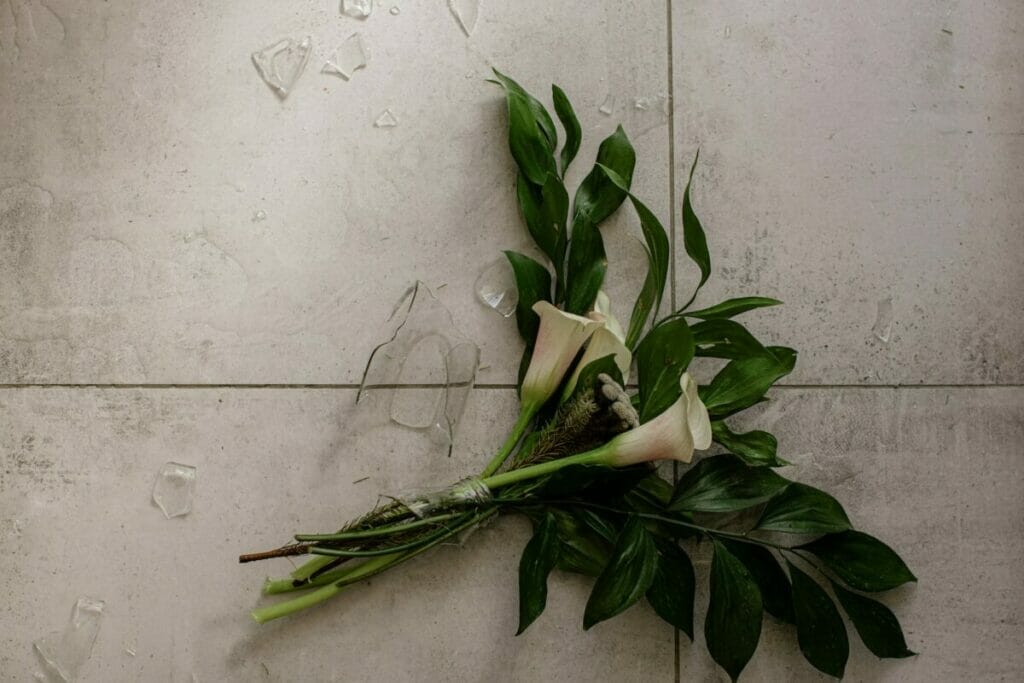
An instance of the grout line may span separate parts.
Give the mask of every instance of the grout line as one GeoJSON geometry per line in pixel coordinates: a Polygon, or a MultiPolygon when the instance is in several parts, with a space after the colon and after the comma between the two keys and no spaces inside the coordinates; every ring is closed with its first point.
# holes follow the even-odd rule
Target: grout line
{"type": "MultiPolygon", "coordinates": [[[[328,383],[213,383],[208,384],[188,383],[0,383],[0,390],[37,388],[48,389],[239,389],[243,390],[272,389],[359,390],[360,384],[328,383]]],[[[905,389],[909,390],[1010,389],[1024,388],[1024,383],[995,383],[991,384],[975,383],[940,383],[936,384],[776,384],[771,389],[786,390],[836,390],[849,389],[882,390],[905,389]]],[[[442,387],[446,385],[428,384],[394,384],[370,385],[369,389],[428,389],[442,387]]],[[[474,385],[473,389],[494,390],[516,389],[516,384],[488,383],[474,385]]]]}
{"type": "MultiPolygon", "coordinates": [[[[677,308],[676,293],[677,286],[676,273],[677,250],[676,229],[675,164],[675,110],[674,87],[673,13],[671,0],[666,0],[667,54],[667,88],[669,109],[668,116],[668,137],[669,159],[668,178],[670,255],[669,272],[669,293],[670,311],[675,312],[677,308]]],[[[681,683],[681,653],[680,632],[678,628],[673,628],[673,661],[674,683],[681,683]]],[[[679,482],[678,462],[673,461],[672,466],[673,483],[679,482]]]]}

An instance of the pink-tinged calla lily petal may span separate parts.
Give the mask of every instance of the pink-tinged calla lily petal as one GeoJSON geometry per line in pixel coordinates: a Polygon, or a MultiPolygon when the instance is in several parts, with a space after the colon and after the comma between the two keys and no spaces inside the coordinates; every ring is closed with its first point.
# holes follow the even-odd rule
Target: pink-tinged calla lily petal
{"type": "Polygon", "coordinates": [[[624,379],[628,377],[632,360],[631,352],[616,335],[605,327],[601,327],[594,332],[590,339],[584,352],[576,366],[570,379],[567,383],[563,399],[569,396],[574,388],[582,371],[589,363],[609,355],[615,355],[614,359],[624,379]]]}
{"type": "Polygon", "coordinates": [[[711,445],[711,433],[710,420],[706,409],[697,394],[697,386],[688,373],[684,373],[680,380],[681,395],[676,402],[652,420],[617,436],[605,446],[610,456],[610,464],[619,467],[658,460],[672,459],[682,462],[690,462],[695,448],[706,449],[711,445]]]}
{"type": "Polygon", "coordinates": [[[603,290],[599,290],[594,303],[594,310],[588,315],[596,320],[603,321],[607,329],[618,338],[621,342],[625,343],[625,333],[618,320],[612,315],[611,311],[610,298],[603,290]]]}
{"type": "Polygon", "coordinates": [[[595,331],[604,325],[585,317],[565,312],[546,301],[539,301],[532,308],[540,317],[540,324],[531,361],[523,380],[521,395],[523,403],[539,407],[555,392],[579,351],[595,331]]]}

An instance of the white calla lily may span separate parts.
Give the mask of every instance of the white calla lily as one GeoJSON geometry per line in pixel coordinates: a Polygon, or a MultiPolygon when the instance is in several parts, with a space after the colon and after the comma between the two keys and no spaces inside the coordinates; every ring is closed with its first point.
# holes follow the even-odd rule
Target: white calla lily
{"type": "Polygon", "coordinates": [[[680,378],[681,395],[675,403],[649,422],[619,435],[607,444],[606,448],[610,455],[609,464],[619,467],[657,460],[672,459],[689,463],[695,449],[702,450],[709,448],[712,441],[711,425],[707,410],[698,395],[697,384],[687,372],[680,378]]]}
{"type": "Polygon", "coordinates": [[[555,392],[580,349],[603,324],[589,318],[565,312],[546,301],[539,301],[532,308],[540,317],[540,324],[531,361],[523,380],[521,394],[522,404],[539,408],[555,392]]]}
{"type": "Polygon", "coordinates": [[[617,319],[611,313],[609,296],[603,291],[599,291],[593,311],[587,315],[590,319],[603,323],[602,327],[596,330],[591,337],[583,354],[566,386],[563,396],[563,400],[570,396],[582,371],[589,363],[609,355],[614,355],[614,360],[620,371],[624,380],[628,380],[633,355],[624,343],[625,335],[617,319]]]}

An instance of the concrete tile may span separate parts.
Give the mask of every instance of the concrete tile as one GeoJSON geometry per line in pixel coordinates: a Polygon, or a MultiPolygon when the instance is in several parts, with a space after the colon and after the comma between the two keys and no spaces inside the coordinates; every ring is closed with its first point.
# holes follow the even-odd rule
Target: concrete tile
{"type": "MultiPolygon", "coordinates": [[[[1020,383],[1024,375],[1018,360],[1024,351],[1024,326],[1019,297],[1024,277],[1018,256],[1024,249],[1021,161],[1024,149],[1019,113],[1024,103],[1020,82],[1024,45],[1015,31],[1024,19],[1021,4],[992,1],[920,5],[874,1],[855,5],[755,2],[676,3],[674,7],[675,161],[678,200],[697,146],[703,158],[694,182],[695,205],[706,224],[715,272],[699,303],[748,294],[776,296],[788,305],[750,318],[751,327],[773,342],[791,344],[802,352],[793,383],[1020,383]],[[880,301],[892,300],[893,321],[888,344],[872,335],[880,301]]],[[[686,302],[696,281],[696,271],[681,248],[677,252],[679,301],[686,302]]]]}
{"type": "Polygon", "coordinates": [[[557,680],[669,681],[673,674],[673,632],[644,605],[584,634],[581,620],[589,586],[573,577],[553,576],[548,611],[522,636],[516,638],[518,556],[529,535],[528,523],[506,518],[474,534],[462,548],[446,547],[300,618],[259,626],[248,620],[265,574],[283,575],[292,567],[284,560],[264,566],[236,564],[238,552],[278,546],[298,530],[323,530],[368,509],[378,492],[396,493],[412,486],[448,483],[480,467],[498,438],[489,427],[509,421],[515,398],[509,390],[477,390],[453,457],[428,451],[416,436],[396,428],[350,437],[352,390],[11,389],[0,391],[0,454],[0,541],[7,550],[0,560],[0,591],[7,605],[0,615],[0,669],[3,680],[26,680],[36,665],[30,641],[63,625],[76,597],[89,594],[106,600],[107,608],[94,652],[82,673],[82,681],[164,680],[178,682],[280,680],[490,681],[557,680]],[[199,467],[194,509],[187,517],[166,520],[149,499],[155,472],[171,459],[199,467]]]}
{"type": "MultiPolygon", "coordinates": [[[[636,190],[667,217],[668,125],[657,98],[667,91],[667,39],[664,4],[591,3],[586,10],[550,2],[485,3],[473,37],[466,39],[443,3],[403,3],[397,16],[380,7],[364,22],[339,15],[336,2],[299,7],[261,0],[240,5],[218,4],[19,2],[0,9],[0,103],[5,126],[0,131],[0,335],[0,381],[22,383],[356,383],[378,329],[403,291],[417,277],[432,285],[455,313],[457,324],[483,347],[483,383],[512,382],[519,351],[512,322],[497,318],[476,302],[471,287],[479,271],[505,248],[531,250],[514,203],[512,162],[506,149],[504,105],[496,87],[484,81],[494,64],[543,96],[555,77],[575,102],[587,137],[570,183],[580,181],[601,139],[622,119],[639,152],[636,190]],[[315,52],[292,94],[282,103],[258,77],[248,55],[282,37],[312,35],[315,52]],[[324,59],[345,37],[361,32],[372,57],[350,82],[318,73],[324,59]],[[371,125],[383,109],[391,108],[400,124],[387,130],[371,125]],[[610,91],[621,99],[612,117],[597,110],[610,91]],[[633,106],[638,97],[654,102],[646,111],[633,106]]],[[[609,288],[626,312],[641,283],[643,256],[636,219],[624,215],[605,231],[613,262],[609,288]]]]}

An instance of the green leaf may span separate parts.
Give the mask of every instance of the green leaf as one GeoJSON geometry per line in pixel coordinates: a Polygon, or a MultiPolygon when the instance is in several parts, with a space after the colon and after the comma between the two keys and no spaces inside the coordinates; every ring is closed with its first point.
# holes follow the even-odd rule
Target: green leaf
{"type": "Polygon", "coordinates": [[[564,175],[577,153],[580,146],[582,135],[581,127],[570,102],[563,90],[558,85],[552,85],[552,95],[555,111],[566,132],[566,141],[561,152],[562,174],[564,175]]]}
{"type": "Polygon", "coordinates": [[[548,512],[543,518],[532,537],[525,547],[519,565],[519,627],[516,635],[521,634],[543,611],[546,605],[548,576],[557,563],[559,546],[554,517],[548,512]]]}
{"type": "Polygon", "coordinates": [[[765,431],[755,430],[743,433],[734,433],[722,419],[711,422],[714,441],[742,459],[747,465],[777,467],[788,464],[777,457],[777,439],[771,434],[765,431]]]}
{"type": "Polygon", "coordinates": [[[789,580],[772,553],[765,547],[748,543],[720,540],[732,554],[744,564],[759,587],[765,611],[780,620],[791,624],[795,623],[792,601],[792,592],[789,580]]]}
{"type": "Polygon", "coordinates": [[[764,502],[778,494],[791,483],[768,468],[749,466],[733,455],[725,454],[705,458],[685,472],[678,482],[669,509],[673,511],[702,512],[731,512],[749,508],[764,502]]]}
{"type": "Polygon", "coordinates": [[[518,329],[528,348],[532,348],[539,326],[539,317],[532,309],[533,305],[539,301],[550,301],[551,281],[549,270],[528,256],[512,251],[504,251],[512,267],[517,284],[518,296],[516,315],[518,329]]]}
{"type": "Polygon", "coordinates": [[[591,576],[598,576],[604,568],[609,560],[611,544],[606,542],[601,535],[594,532],[588,524],[570,512],[551,508],[550,513],[555,517],[557,533],[560,545],[558,556],[558,567],[565,571],[591,576]]]}
{"type": "Polygon", "coordinates": [[[800,547],[816,555],[830,571],[851,588],[867,592],[879,592],[889,590],[916,579],[904,562],[893,550],[880,541],[865,533],[853,530],[848,530],[824,536],[800,547]]]}
{"type": "Polygon", "coordinates": [[[710,598],[704,631],[708,649],[712,657],[729,675],[732,681],[736,681],[756,649],[760,634],[763,610],[761,594],[752,576],[742,563],[715,539],[710,576],[710,598]]]}
{"type": "Polygon", "coordinates": [[[657,549],[651,536],[644,527],[639,518],[631,517],[619,534],[609,562],[597,579],[585,608],[584,623],[585,630],[600,622],[615,616],[634,604],[647,592],[654,580],[658,559],[657,549]]]}
{"type": "Polygon", "coordinates": [[[602,237],[595,223],[585,221],[574,226],[567,265],[565,311],[583,316],[590,311],[603,282],[607,267],[607,261],[602,237]]]}
{"type": "Polygon", "coordinates": [[[567,231],[568,195],[560,179],[553,174],[549,174],[543,186],[537,187],[520,171],[517,180],[517,199],[525,222],[531,235],[538,246],[548,257],[554,266],[556,274],[556,281],[561,288],[568,237],[567,231]]]}
{"type": "Polygon", "coordinates": [[[743,325],[730,320],[721,319],[703,321],[690,327],[697,347],[696,355],[710,357],[733,359],[768,353],[766,349],[743,325]]]}
{"type": "Polygon", "coordinates": [[[663,226],[654,214],[643,203],[630,193],[628,183],[612,169],[599,164],[598,166],[618,188],[627,193],[640,220],[648,258],[648,269],[643,286],[634,306],[625,343],[628,348],[634,349],[645,324],[652,315],[656,320],[667,278],[669,263],[669,238],[663,226]]]}
{"type": "Polygon", "coordinates": [[[897,618],[888,607],[870,598],[852,592],[832,581],[833,589],[847,615],[850,619],[864,644],[872,653],[881,658],[904,658],[916,654],[907,648],[905,638],[897,618]]]}
{"type": "Polygon", "coordinates": [[[724,417],[751,406],[760,401],[769,388],[778,380],[791,372],[795,364],[795,352],[789,349],[776,352],[780,347],[767,347],[768,353],[736,359],[729,362],[712,380],[708,385],[701,387],[700,396],[712,417],[724,417]]]}
{"type": "Polygon", "coordinates": [[[679,385],[680,378],[694,356],[694,343],[689,327],[683,318],[666,319],[653,327],[644,337],[638,345],[635,356],[637,365],[640,405],[639,417],[642,424],[661,413],[678,399],[681,391],[679,385]]]}
{"type": "Polygon", "coordinates": [[[695,587],[695,576],[693,567],[689,557],[676,543],[658,539],[656,545],[658,552],[657,566],[652,584],[646,594],[647,599],[657,614],[668,623],[683,632],[693,641],[693,622],[695,587]]]}
{"type": "Polygon", "coordinates": [[[623,129],[620,125],[616,131],[602,142],[598,151],[595,166],[583,181],[577,190],[574,201],[573,227],[574,232],[578,223],[588,223],[598,225],[612,214],[626,198],[626,192],[613,182],[601,168],[603,166],[612,170],[621,178],[628,189],[631,183],[636,160],[635,152],[623,129]]]}
{"type": "Polygon", "coordinates": [[[850,522],[840,503],[830,495],[820,490],[801,483],[794,483],[768,503],[757,525],[759,530],[790,533],[811,534],[843,531],[851,528],[850,522]]]}
{"type": "Polygon", "coordinates": [[[752,296],[729,299],[711,307],[684,313],[688,317],[700,318],[706,320],[727,319],[750,310],[769,306],[782,305],[781,301],[772,298],[752,296]]]}
{"type": "Polygon", "coordinates": [[[500,84],[505,88],[506,92],[510,92],[522,97],[528,104],[531,113],[546,143],[551,155],[557,147],[557,132],[550,116],[546,109],[536,98],[531,95],[519,84],[509,77],[501,73],[496,69],[492,69],[500,84]]]}
{"type": "Polygon", "coordinates": [[[790,562],[788,566],[792,583],[794,608],[799,646],[806,659],[819,670],[837,678],[842,678],[849,655],[849,643],[844,623],[831,598],[819,584],[790,562]]]}
{"type": "Polygon", "coordinates": [[[691,167],[684,193],[682,209],[682,220],[684,247],[688,255],[699,267],[701,274],[701,278],[690,300],[684,308],[688,307],[710,275],[711,267],[710,257],[703,228],[693,209],[691,201],[691,187],[693,180],[693,176],[699,157],[699,151],[691,167]]]}

